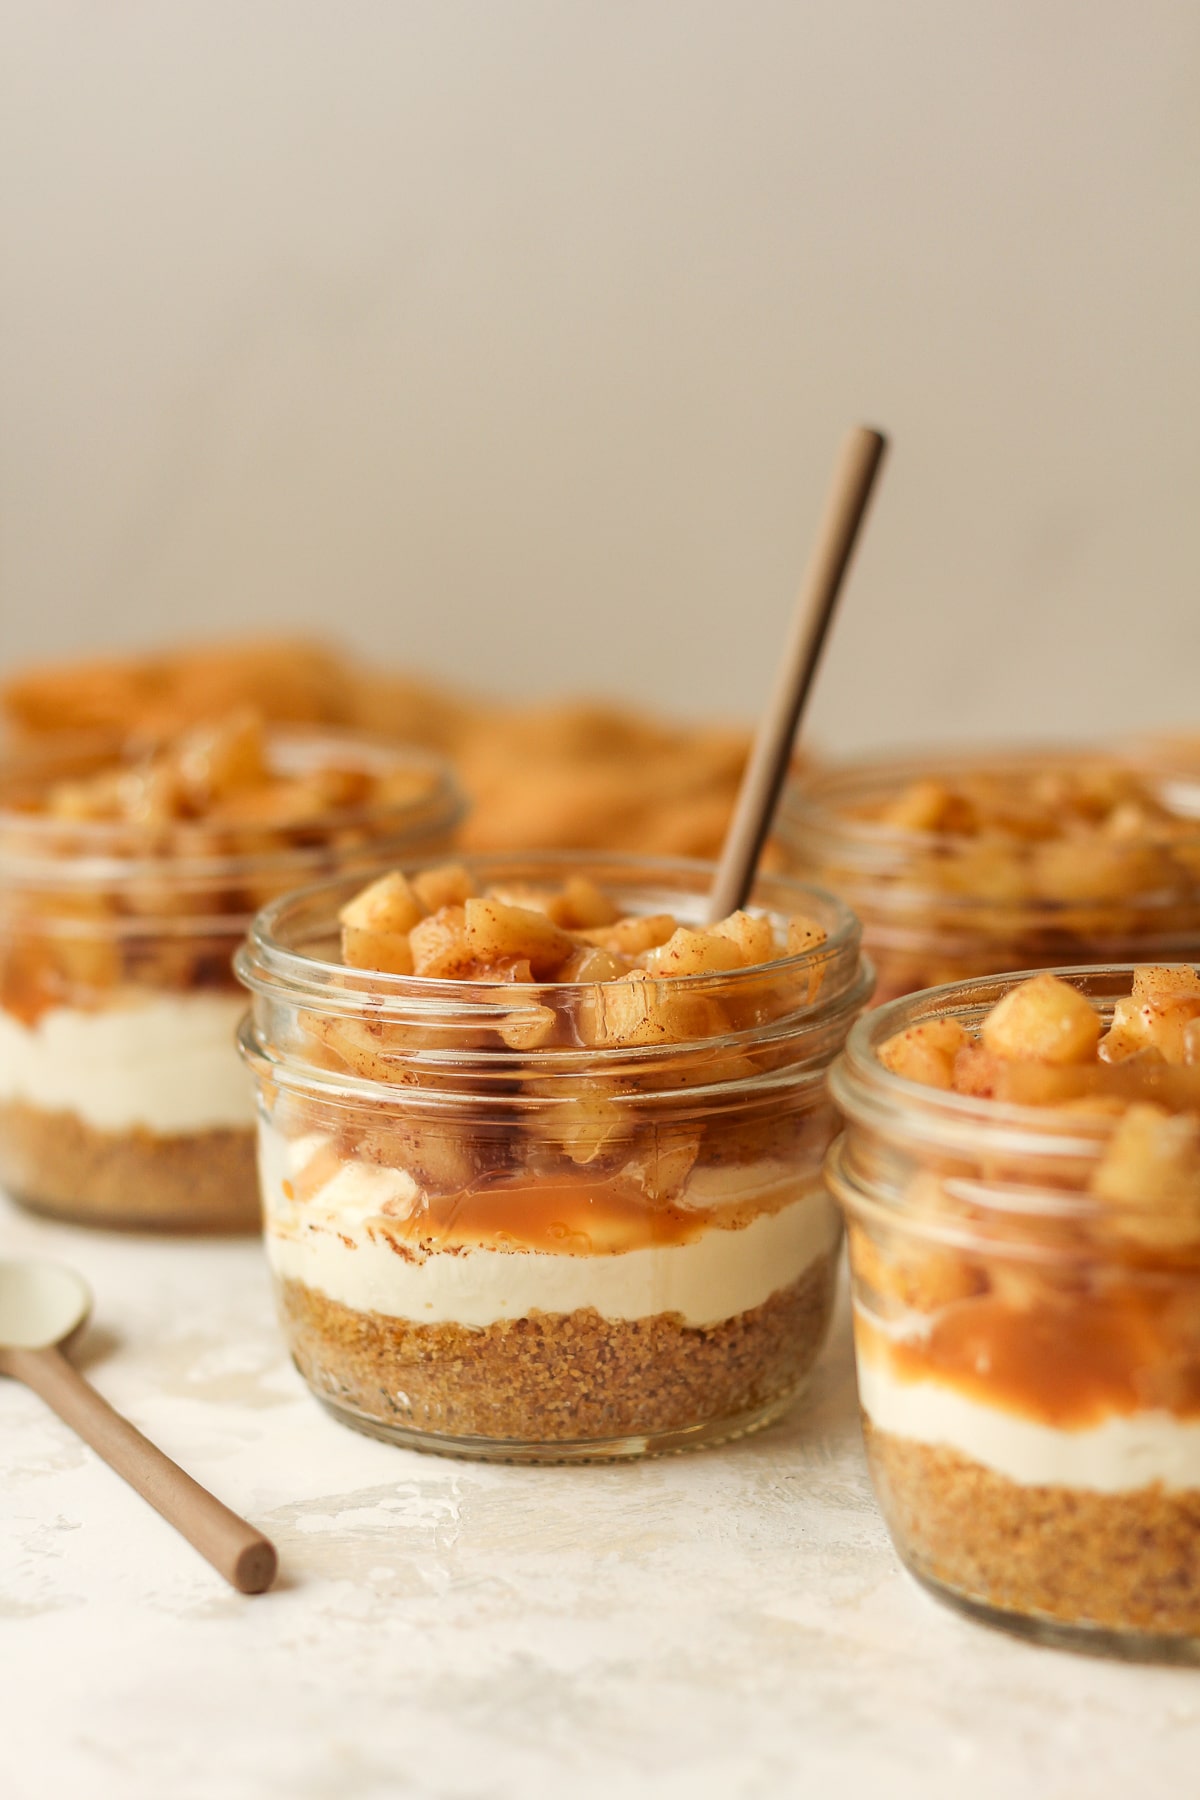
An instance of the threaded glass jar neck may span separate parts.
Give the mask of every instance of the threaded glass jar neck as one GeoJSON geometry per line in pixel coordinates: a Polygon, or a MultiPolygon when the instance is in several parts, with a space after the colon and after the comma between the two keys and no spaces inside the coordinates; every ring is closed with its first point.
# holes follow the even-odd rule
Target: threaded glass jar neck
{"type": "Polygon", "coordinates": [[[841,895],[861,917],[866,945],[878,965],[882,997],[1010,969],[1186,959],[1200,951],[1200,781],[1101,750],[1059,748],[1042,751],[931,752],[890,759],[867,759],[812,774],[791,785],[777,831],[788,869],[841,895]],[[1091,781],[1143,795],[1092,829],[1066,804],[1055,819],[1055,786],[1066,794],[1091,781]],[[973,791],[993,796],[968,827],[956,828],[953,803],[935,828],[914,828],[921,796],[973,791]],[[1019,811],[1023,796],[1034,796],[1041,815],[1004,825],[1006,795],[1019,811]]]}
{"type": "MultiPolygon", "coordinates": [[[[907,790],[919,783],[985,779],[1013,787],[1104,772],[1138,781],[1179,826],[1168,840],[1200,859],[1200,776],[1167,770],[1136,757],[1087,746],[915,751],[860,759],[808,773],[789,785],[780,810],[778,834],[800,874],[833,864],[864,883],[890,878],[944,901],[956,901],[966,910],[1021,900],[1053,906],[1089,897],[1040,894],[1031,880],[1024,892],[950,887],[939,875],[952,875],[957,860],[973,858],[982,842],[990,848],[1004,847],[1016,862],[1043,843],[992,826],[976,834],[948,828],[922,829],[880,818],[907,790]]],[[[1111,840],[1115,850],[1164,841],[1160,833],[1127,831],[1111,840]]]]}
{"type": "MultiPolygon", "coordinates": [[[[618,982],[527,982],[431,979],[347,968],[339,952],[338,911],[362,880],[328,882],[275,902],[259,915],[236,962],[238,976],[256,997],[249,1052],[277,1060],[286,1079],[327,1080],[312,1038],[290,1029],[300,1012],[386,1039],[391,1089],[404,1086],[502,1093],[506,1084],[537,1082],[540,1099],[579,1091],[598,1079],[636,1095],[669,1088],[678,1102],[709,1103],[716,1091],[823,1070],[870,993],[871,973],[861,956],[859,923],[834,896],[783,876],[767,876],[758,882],[750,905],[783,927],[796,912],[818,922],[827,935],[816,948],[736,971],[656,978],[637,987],[649,1020],[662,1019],[663,1033],[596,1030],[596,1015],[624,985],[618,982]],[[545,1044],[515,1049],[503,1035],[521,1009],[544,1008],[554,1019],[545,1044]]],[[[559,853],[465,858],[465,866],[480,886],[556,884],[581,875],[603,891],[623,914],[671,913],[683,924],[700,924],[714,870],[704,863],[559,853]]]]}
{"type": "MultiPolygon", "coordinates": [[[[994,1239],[1036,1250],[1047,1227],[1063,1221],[1107,1221],[1117,1232],[1122,1208],[1097,1200],[1087,1186],[1119,1126],[1119,1114],[1050,1105],[1019,1104],[945,1090],[895,1074],[880,1061],[879,1048],[898,1033],[935,1020],[955,1020],[973,1036],[995,1004],[1030,975],[1022,972],[952,984],[893,1001],[858,1019],[829,1075],[830,1092],[845,1121],[846,1130],[831,1156],[830,1182],[850,1216],[891,1220],[918,1234],[966,1248],[994,1239]],[[931,1192],[918,1175],[939,1183],[939,1203],[931,1206],[931,1192]]],[[[1090,1000],[1107,1027],[1117,1001],[1130,995],[1136,964],[1054,970],[1090,1000]]]]}

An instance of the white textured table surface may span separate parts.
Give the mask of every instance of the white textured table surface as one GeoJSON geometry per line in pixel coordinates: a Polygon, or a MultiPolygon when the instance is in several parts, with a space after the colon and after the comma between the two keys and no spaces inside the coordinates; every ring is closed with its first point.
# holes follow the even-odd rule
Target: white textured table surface
{"type": "Polygon", "coordinates": [[[844,1317],[809,1396],[789,1422],[726,1450],[626,1467],[496,1469],[402,1452],[344,1431],[312,1403],[281,1349],[257,1246],[118,1239],[39,1224],[5,1208],[0,1220],[0,1254],[45,1254],[77,1265],[96,1289],[95,1322],[79,1354],[99,1389],[194,1474],[275,1537],[284,1573],[272,1595],[241,1599],[23,1389],[0,1383],[4,1532],[0,1625],[0,1790],[7,1800],[222,1796],[224,1800],[371,1800],[381,1797],[634,1796],[732,1800],[825,1792],[838,1796],[1060,1797],[1197,1795],[1200,1786],[1200,1672],[1123,1667],[1027,1647],[948,1615],[901,1574],[871,1500],[858,1435],[844,1317]]]}

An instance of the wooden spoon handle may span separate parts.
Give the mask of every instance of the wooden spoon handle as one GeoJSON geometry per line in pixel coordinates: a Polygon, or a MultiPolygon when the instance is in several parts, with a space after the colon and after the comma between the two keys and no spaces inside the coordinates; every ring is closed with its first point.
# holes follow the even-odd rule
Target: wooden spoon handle
{"type": "Polygon", "coordinates": [[[198,1550],[227,1581],[244,1594],[259,1593],[270,1587],[277,1571],[277,1555],[272,1543],[190,1477],[116,1411],[87,1383],[57,1347],[37,1349],[10,1349],[4,1358],[8,1371],[36,1392],[58,1415],[198,1550]]]}
{"type": "Polygon", "coordinates": [[[761,719],[727,832],[709,901],[708,922],[718,922],[746,903],[752,888],[760,856],[788,770],[798,723],[807,703],[831,620],[886,448],[887,438],[871,428],[857,427],[848,434],[841,447],[818,536],[802,584],[771,699],[761,719]]]}

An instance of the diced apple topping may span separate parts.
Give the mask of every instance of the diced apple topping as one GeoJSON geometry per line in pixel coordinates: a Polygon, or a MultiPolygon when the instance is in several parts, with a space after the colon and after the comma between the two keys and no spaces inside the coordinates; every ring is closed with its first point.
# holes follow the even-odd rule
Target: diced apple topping
{"type": "Polygon", "coordinates": [[[879,1058],[885,1067],[904,1078],[947,1090],[954,1086],[955,1057],[968,1040],[964,1028],[953,1019],[934,1019],[911,1027],[886,1041],[879,1049],[879,1058]]]}
{"type": "MultiPolygon", "coordinates": [[[[485,985],[490,991],[477,999],[495,1011],[494,1046],[520,1052],[550,1047],[633,1050],[710,1041],[771,1015],[771,1008],[809,1004],[825,973],[819,957],[789,968],[798,950],[817,951],[826,939],[822,926],[807,917],[779,921],[743,910],[710,926],[693,927],[666,913],[622,918],[609,898],[586,877],[571,876],[559,887],[506,882],[479,893],[468,870],[449,864],[407,877],[397,870],[377,878],[346,902],[339,913],[344,965],[351,971],[485,985]],[[727,993],[723,982],[744,972],[762,971],[739,996],[727,993]],[[555,996],[520,991],[544,985],[560,990],[555,996]]],[[[715,1081],[753,1072],[741,1050],[731,1048],[706,1062],[702,1078],[715,1081]]],[[[356,1045],[343,1034],[332,1047],[343,1062],[357,1068],[356,1045]]],[[[375,1078],[379,1046],[372,1041],[360,1072],[375,1078]]],[[[412,1029],[404,1041],[416,1047],[412,1029]]]]}
{"type": "Polygon", "coordinates": [[[424,771],[383,766],[376,770],[335,759],[297,774],[273,767],[263,718],[252,709],[244,708],[126,756],[117,756],[86,774],[54,782],[18,802],[18,810],[42,814],[65,823],[123,825],[135,828],[188,827],[186,846],[191,855],[205,850],[195,831],[202,825],[217,831],[247,826],[282,831],[329,815],[413,804],[429,794],[432,777],[424,771]]]}
{"type": "Polygon", "coordinates": [[[818,950],[827,936],[820,924],[806,917],[791,916],[780,930],[765,916],[741,910],[710,926],[692,927],[666,913],[619,917],[610,899],[588,879],[573,875],[558,889],[500,883],[480,894],[465,867],[447,864],[410,877],[394,871],[372,882],[342,907],[343,959],[352,968],[446,979],[512,982],[602,984],[655,981],[637,993],[627,992],[605,1002],[598,1038],[632,1042],[632,1014],[659,1020],[659,983],[690,976],[718,977],[818,950]]]}

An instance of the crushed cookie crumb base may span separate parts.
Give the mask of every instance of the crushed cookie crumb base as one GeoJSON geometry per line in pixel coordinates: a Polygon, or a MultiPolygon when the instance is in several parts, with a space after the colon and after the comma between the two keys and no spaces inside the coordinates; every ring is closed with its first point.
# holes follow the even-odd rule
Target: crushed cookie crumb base
{"type": "Polygon", "coordinates": [[[988,1622],[1051,1642],[1121,1654],[1115,1639],[1133,1639],[1126,1654],[1187,1660],[1200,1649],[1200,1491],[1167,1490],[1157,1483],[1123,1493],[1017,1483],[948,1448],[929,1446],[882,1431],[864,1417],[863,1430],[877,1498],[900,1554],[915,1576],[988,1622]]]}
{"type": "Polygon", "coordinates": [[[256,1167],[256,1142],[254,1128],[222,1128],[164,1137],[145,1130],[109,1133],[95,1129],[71,1112],[43,1110],[19,1101],[0,1105],[0,1184],[25,1209],[56,1218],[102,1227],[189,1233],[250,1233],[259,1231],[261,1219],[256,1167]]]}
{"type": "Polygon", "coordinates": [[[276,1282],[278,1305],[296,1365],[320,1400],[358,1427],[416,1448],[514,1460],[598,1459],[650,1454],[739,1435],[777,1417],[798,1392],[824,1343],[833,1301],[836,1258],[827,1255],[761,1305],[711,1327],[687,1327],[677,1315],[661,1314],[632,1321],[606,1321],[593,1309],[499,1321],[485,1329],[423,1325],[350,1309],[295,1280],[276,1282]]]}

